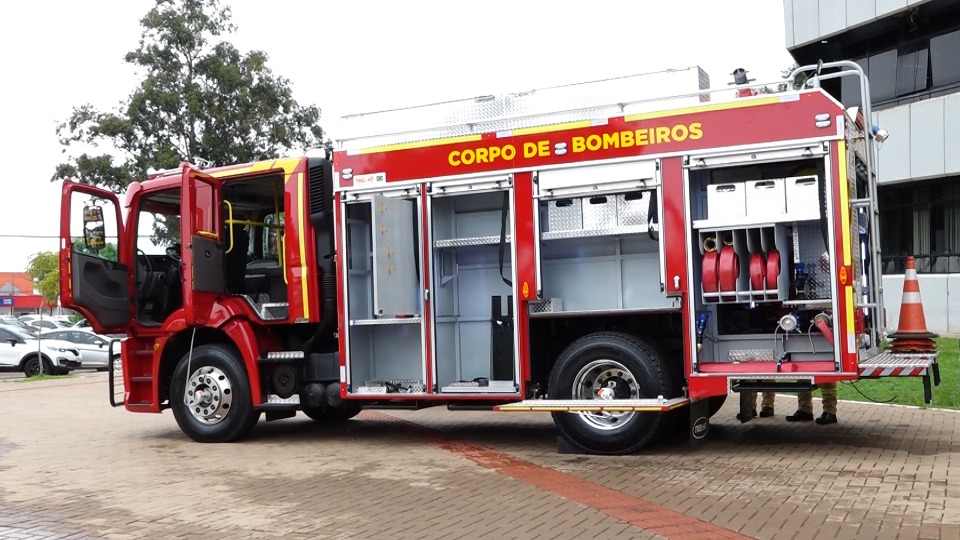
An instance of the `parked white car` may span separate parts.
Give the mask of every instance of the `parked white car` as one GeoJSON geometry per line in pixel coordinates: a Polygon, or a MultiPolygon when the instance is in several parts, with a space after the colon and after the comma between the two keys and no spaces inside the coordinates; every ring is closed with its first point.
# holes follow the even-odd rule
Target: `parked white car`
{"type": "Polygon", "coordinates": [[[26,322],[25,324],[33,327],[39,329],[52,329],[65,328],[66,324],[63,322],[56,319],[48,318],[41,319],[34,319],[26,322]]]}
{"type": "Polygon", "coordinates": [[[44,339],[40,340],[16,327],[4,325],[0,327],[0,369],[22,371],[28,376],[39,375],[40,367],[40,359],[42,358],[45,373],[56,374],[63,374],[81,366],[80,353],[76,345],[70,342],[53,339],[44,339]]]}
{"type": "MultiPolygon", "coordinates": [[[[66,329],[45,330],[40,333],[44,339],[54,339],[69,342],[76,346],[80,353],[82,368],[91,368],[103,371],[108,368],[109,347],[110,337],[97,334],[90,329],[80,328],[64,328],[66,329]]],[[[120,362],[118,357],[115,363],[115,370],[119,370],[120,362]]],[[[115,351],[119,353],[119,346],[115,346],[115,351]]]]}

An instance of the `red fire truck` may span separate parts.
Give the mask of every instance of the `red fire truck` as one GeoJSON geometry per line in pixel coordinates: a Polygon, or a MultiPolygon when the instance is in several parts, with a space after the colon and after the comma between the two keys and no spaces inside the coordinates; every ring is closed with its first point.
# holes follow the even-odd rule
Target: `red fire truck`
{"type": "MultiPolygon", "coordinates": [[[[263,412],[269,421],[300,412],[321,423],[349,420],[363,408],[446,406],[451,409],[552,412],[563,445],[583,452],[616,454],[634,451],[681,424],[697,442],[730,392],[739,393],[742,418],[749,421],[757,391],[803,392],[829,382],[887,375],[922,377],[930,400],[930,377],[937,381],[936,352],[895,354],[881,348],[884,326],[877,222],[875,136],[867,99],[861,111],[847,110],[820,88],[726,99],[702,84],[666,101],[609,97],[588,85],[575,101],[547,91],[483,98],[351,118],[365,132],[345,137],[332,154],[205,169],[189,164],[130,185],[123,206],[113,193],[67,180],[62,189],[61,302],[83,314],[98,332],[126,334],[119,343],[124,398],[116,399],[114,370],[110,371],[110,402],[132,412],[158,413],[170,407],[183,433],[200,442],[233,441],[251,431],[263,412]],[[117,242],[117,261],[96,254],[109,242],[117,242]]],[[[857,64],[840,62],[801,68],[818,80],[854,75],[868,86],[857,64]]]]}

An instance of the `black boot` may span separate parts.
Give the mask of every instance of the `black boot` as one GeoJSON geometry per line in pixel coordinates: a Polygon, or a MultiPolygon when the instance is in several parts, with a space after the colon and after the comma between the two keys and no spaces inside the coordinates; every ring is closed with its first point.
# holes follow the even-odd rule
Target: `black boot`
{"type": "Polygon", "coordinates": [[[765,418],[774,416],[774,408],[772,407],[762,407],[759,416],[765,418]]]}
{"type": "Polygon", "coordinates": [[[808,421],[812,421],[814,418],[812,412],[807,412],[798,410],[792,415],[786,416],[786,420],[789,422],[808,421]]]}
{"type": "Polygon", "coordinates": [[[818,425],[823,425],[834,424],[838,422],[837,416],[832,413],[823,412],[822,415],[815,420],[818,425]]]}

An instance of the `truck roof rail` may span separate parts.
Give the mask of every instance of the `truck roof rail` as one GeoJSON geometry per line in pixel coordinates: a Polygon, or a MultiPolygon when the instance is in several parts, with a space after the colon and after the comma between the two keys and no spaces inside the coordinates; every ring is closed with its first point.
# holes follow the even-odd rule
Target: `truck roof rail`
{"type": "Polygon", "coordinates": [[[709,75],[698,66],[694,66],[564,85],[513,93],[454,100],[423,105],[347,115],[339,118],[337,149],[348,150],[489,132],[510,130],[568,122],[607,118],[614,116],[695,105],[710,100],[710,95],[699,91],[709,89],[709,75]]]}

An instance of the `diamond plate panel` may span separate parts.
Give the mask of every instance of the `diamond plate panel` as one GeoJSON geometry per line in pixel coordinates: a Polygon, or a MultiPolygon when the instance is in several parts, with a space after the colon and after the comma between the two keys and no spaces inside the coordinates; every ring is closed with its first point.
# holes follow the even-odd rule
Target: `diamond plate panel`
{"type": "Polygon", "coordinates": [[[581,206],[581,199],[573,199],[571,204],[567,206],[557,206],[558,201],[548,201],[548,231],[578,230],[583,228],[583,216],[581,206]]]}
{"type": "Polygon", "coordinates": [[[590,230],[615,228],[617,224],[617,203],[615,197],[600,197],[606,201],[594,203],[588,198],[582,199],[581,205],[583,217],[583,230],[590,230]]]}
{"type": "Polygon", "coordinates": [[[365,381],[364,386],[358,387],[357,393],[422,393],[426,390],[423,382],[418,379],[376,379],[365,381]]]}
{"type": "Polygon", "coordinates": [[[773,349],[735,349],[729,351],[728,357],[729,361],[736,363],[745,362],[768,361],[774,361],[775,358],[773,349]]]}
{"type": "Polygon", "coordinates": [[[824,245],[823,237],[819,223],[797,223],[794,229],[794,245],[796,261],[803,264],[807,275],[805,299],[827,299],[831,297],[830,265],[829,255],[824,245]]]}
{"type": "Polygon", "coordinates": [[[621,194],[616,195],[617,209],[617,226],[632,226],[647,225],[649,203],[650,193],[643,193],[640,199],[626,200],[625,195],[621,194]]]}
{"type": "Polygon", "coordinates": [[[548,298],[541,301],[529,303],[529,313],[533,314],[536,313],[550,313],[562,311],[562,298],[548,298]]]}

